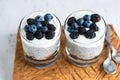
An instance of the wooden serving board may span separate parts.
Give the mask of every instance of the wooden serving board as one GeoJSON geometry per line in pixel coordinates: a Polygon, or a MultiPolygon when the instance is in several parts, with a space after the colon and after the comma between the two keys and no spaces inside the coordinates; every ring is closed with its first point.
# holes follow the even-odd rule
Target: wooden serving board
{"type": "MultiPolygon", "coordinates": [[[[120,80],[120,64],[117,64],[117,69],[116,73],[111,75],[109,73],[109,75],[104,72],[103,67],[103,62],[106,58],[108,53],[107,52],[107,46],[105,41],[105,45],[104,48],[102,52],[102,56],[100,58],[98,62],[93,65],[89,67],[79,67],[74,65],[69,62],[68,61],[66,56],[65,47],[65,37],[63,29],[62,30],[61,41],[61,45],[60,56],[56,63],[52,66],[45,69],[38,69],[31,66],[25,62],[23,55],[23,51],[21,43],[21,41],[19,33],[18,32],[17,42],[16,53],[14,66],[13,79],[14,80],[120,80]]],[[[111,41],[113,46],[118,50],[120,50],[120,41],[116,33],[113,28],[114,27],[110,25],[111,27],[111,41]]]]}

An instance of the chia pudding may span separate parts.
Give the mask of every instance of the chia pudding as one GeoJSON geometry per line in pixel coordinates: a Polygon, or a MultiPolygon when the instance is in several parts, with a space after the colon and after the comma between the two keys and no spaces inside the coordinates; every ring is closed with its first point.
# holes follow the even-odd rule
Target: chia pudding
{"type": "Polygon", "coordinates": [[[37,12],[35,12],[28,15],[24,17],[20,24],[20,34],[22,42],[22,45],[23,47],[25,60],[32,65],[36,67],[43,68],[45,68],[53,64],[54,64],[57,59],[59,54],[60,42],[61,26],[59,19],[53,14],[49,12],[39,11],[37,12]]]}
{"type": "Polygon", "coordinates": [[[66,50],[68,59],[73,63],[79,66],[88,66],[96,62],[99,58],[101,54],[103,48],[105,36],[105,27],[106,25],[104,19],[98,14],[92,11],[88,10],[82,10],[74,12],[68,16],[65,22],[64,27],[66,38],[67,42],[66,40],[66,50]]]}

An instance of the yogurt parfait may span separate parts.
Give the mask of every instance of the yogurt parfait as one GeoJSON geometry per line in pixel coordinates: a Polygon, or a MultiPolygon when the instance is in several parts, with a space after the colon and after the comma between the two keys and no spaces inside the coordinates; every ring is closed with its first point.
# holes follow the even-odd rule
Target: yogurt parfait
{"type": "Polygon", "coordinates": [[[59,19],[53,14],[49,12],[39,11],[37,12],[35,12],[28,15],[24,17],[20,24],[20,33],[22,44],[23,47],[25,60],[32,65],[39,68],[45,68],[53,64],[54,64],[57,59],[59,54],[60,42],[61,26],[59,19]]]}
{"type": "Polygon", "coordinates": [[[99,58],[101,54],[103,48],[105,36],[105,25],[106,27],[104,19],[98,14],[92,11],[88,10],[82,10],[74,12],[68,16],[65,22],[64,26],[66,38],[67,41],[66,46],[66,50],[68,59],[73,63],[79,66],[88,66],[96,62],[99,58]]]}

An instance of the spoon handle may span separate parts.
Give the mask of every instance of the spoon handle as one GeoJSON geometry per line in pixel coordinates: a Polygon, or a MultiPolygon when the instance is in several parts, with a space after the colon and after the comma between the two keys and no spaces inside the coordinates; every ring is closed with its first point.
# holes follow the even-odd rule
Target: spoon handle
{"type": "Polygon", "coordinates": [[[108,47],[108,54],[110,60],[111,58],[111,48],[109,43],[107,47],[108,47]]]}
{"type": "Polygon", "coordinates": [[[110,44],[111,43],[110,38],[110,27],[108,25],[106,28],[106,39],[108,44],[110,44]]]}
{"type": "Polygon", "coordinates": [[[111,58],[111,47],[110,34],[110,27],[108,25],[106,28],[106,38],[107,42],[108,46],[107,44],[108,50],[108,56],[110,60],[111,58]]]}

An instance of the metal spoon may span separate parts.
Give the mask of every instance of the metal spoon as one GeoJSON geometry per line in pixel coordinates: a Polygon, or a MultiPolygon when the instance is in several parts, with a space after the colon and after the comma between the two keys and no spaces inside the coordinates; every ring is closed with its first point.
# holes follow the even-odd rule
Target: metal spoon
{"type": "Polygon", "coordinates": [[[112,45],[112,52],[113,50],[112,54],[112,58],[115,62],[120,63],[120,51],[117,51],[112,45]]]}
{"type": "Polygon", "coordinates": [[[106,37],[108,45],[107,44],[108,48],[108,58],[104,61],[103,66],[103,67],[106,73],[107,72],[108,74],[112,74],[116,72],[116,65],[112,59],[111,58],[111,49],[110,45],[111,47],[110,40],[110,27],[108,26],[106,30],[106,37]]]}

